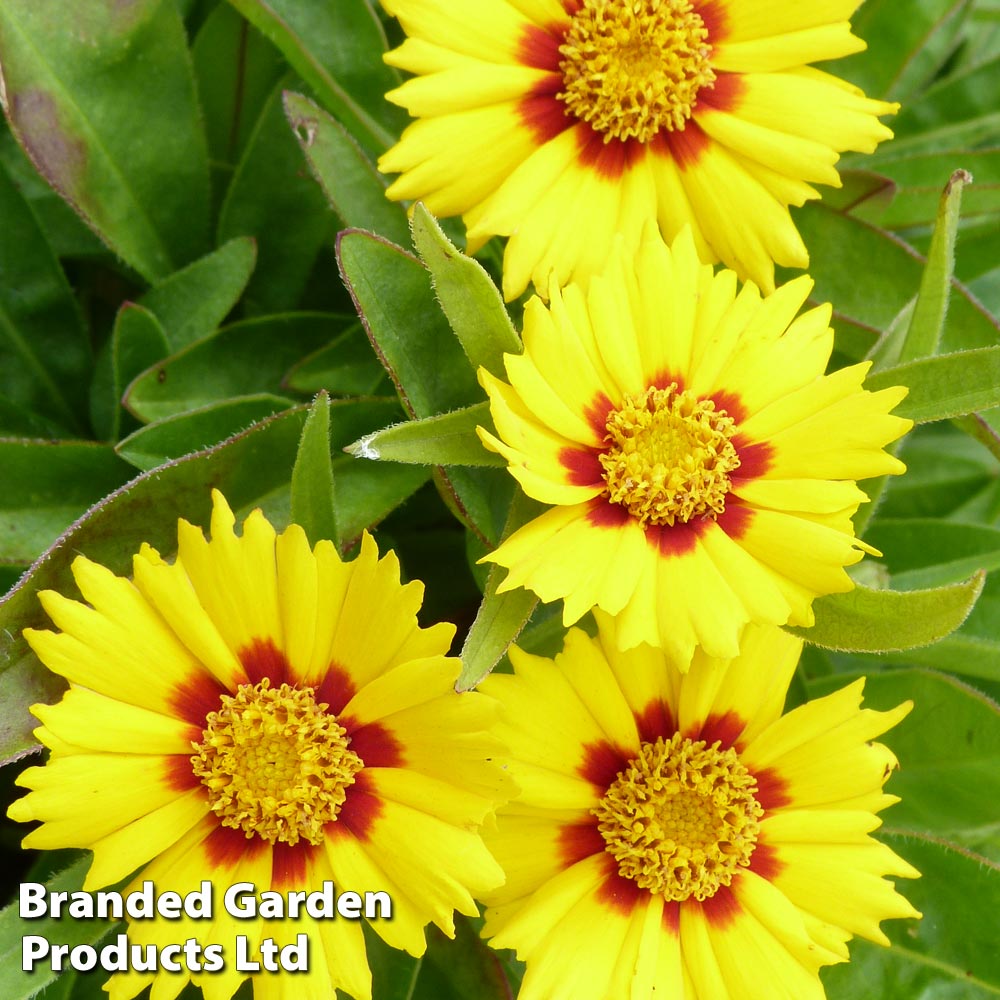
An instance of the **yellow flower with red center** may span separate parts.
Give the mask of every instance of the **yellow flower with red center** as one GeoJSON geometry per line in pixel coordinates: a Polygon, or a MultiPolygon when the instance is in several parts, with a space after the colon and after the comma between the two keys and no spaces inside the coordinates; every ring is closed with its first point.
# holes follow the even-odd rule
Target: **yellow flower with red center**
{"type": "Polygon", "coordinates": [[[856,934],[887,945],[882,919],[920,916],[884,876],[917,877],[917,871],[869,834],[881,824],[877,813],[897,800],[881,789],[897,763],[891,751],[874,740],[908,714],[909,702],[885,713],[860,708],[863,680],[781,715],[801,642],[772,626],[748,626],[740,656],[720,663],[697,651],[684,672],[649,645],[619,653],[612,620],[599,613],[596,639],[575,628],[554,661],[512,649],[513,676],[493,674],[481,686],[503,706],[499,733],[511,750],[506,765],[522,792],[499,811],[487,842],[507,872],[507,883],[488,895],[485,932],[495,947],[515,949],[528,966],[518,1000],[636,1000],[657,996],[691,1000],[823,1000],[818,968],[848,959],[847,941],[856,934]]]}
{"type": "MultiPolygon", "coordinates": [[[[32,790],[8,810],[15,821],[42,821],[24,840],[26,848],[89,848],[94,858],[84,888],[97,889],[141,869],[132,887],[151,879],[158,891],[191,892],[208,878],[217,890],[212,920],[139,920],[128,927],[132,944],[164,946],[189,939],[222,946],[226,970],[192,974],[208,1000],[228,1000],[246,976],[233,962],[236,935],[248,937],[251,956],[264,936],[283,946],[304,932],[310,937],[309,972],[295,972],[293,988],[273,973],[255,976],[254,997],[332,996],[335,987],[361,1000],[372,995],[361,924],[350,919],[238,919],[222,907],[222,891],[238,882],[254,883],[257,891],[317,890],[329,880],[337,892],[387,892],[393,917],[371,922],[389,945],[422,955],[427,922],[454,934],[453,910],[476,915],[473,897],[504,879],[477,832],[507,784],[490,759],[496,755],[495,706],[485,695],[454,693],[460,662],[446,655],[455,628],[448,623],[422,629],[415,618],[424,592],[419,581],[401,585],[394,553],[380,559],[374,540],[366,533],[357,559],[345,564],[327,540],[311,549],[302,528],[292,525],[278,536],[259,510],[248,515],[241,536],[222,494],[215,493],[210,542],[196,526],[180,521],[178,558],[169,564],[147,545],[135,556],[132,582],[81,556],[73,564],[74,579],[89,606],[46,590],[39,597],[60,632],[26,630],[29,643],[46,665],[71,683],[61,702],[32,708],[44,725],[35,732],[51,753],[45,766],[27,769],[17,781],[32,790]]],[[[155,976],[132,971],[111,978],[110,1000],[128,1000],[155,976]]],[[[177,996],[188,976],[158,973],[152,991],[157,999],[177,996]]]]}
{"type": "Polygon", "coordinates": [[[408,37],[386,60],[416,76],[387,95],[417,119],[380,161],[381,170],[402,175],[388,189],[392,199],[421,199],[436,216],[464,215],[471,249],[495,235],[509,236],[504,263],[504,293],[516,298],[531,280],[543,296],[553,275],[558,285],[585,280],[603,269],[613,237],[621,233],[631,251],[653,221],[668,241],[690,224],[702,260],[723,263],[768,291],[774,286],[774,263],[806,268],[809,257],[787,209],[819,196],[813,184],[841,185],[836,165],[842,151],[870,152],[893,134],[878,119],[898,106],[866,98],[859,90],[809,64],[848,55],[865,48],[848,23],[860,1],[815,3],[751,0],[485,0],[464,4],[438,0],[382,0],[386,10],[398,17],[408,37]]]}
{"type": "Polygon", "coordinates": [[[510,536],[486,558],[510,570],[500,589],[526,586],[547,602],[564,599],[564,622],[570,625],[595,606],[617,616],[623,649],[645,642],[661,646],[684,663],[698,643],[712,656],[735,657],[744,623],[813,625],[812,600],[818,595],[848,591],[854,585],[844,569],[874,550],[855,539],[851,517],[866,497],[854,480],[904,471],[903,463],[881,449],[912,425],[888,412],[907,394],[903,387],[871,393],[861,387],[870,362],[824,374],[833,346],[829,305],[795,316],[811,290],[811,280],[801,276],[766,298],[749,282],[737,293],[736,275],[701,264],[688,231],[669,250],[654,231],[633,257],[619,248],[606,274],[594,277],[587,288],[552,286],[549,306],[534,298],[525,307],[523,355],[504,355],[509,384],[481,370],[480,378],[489,395],[496,434],[479,428],[485,445],[501,454],[526,494],[552,507],[510,536]]]}

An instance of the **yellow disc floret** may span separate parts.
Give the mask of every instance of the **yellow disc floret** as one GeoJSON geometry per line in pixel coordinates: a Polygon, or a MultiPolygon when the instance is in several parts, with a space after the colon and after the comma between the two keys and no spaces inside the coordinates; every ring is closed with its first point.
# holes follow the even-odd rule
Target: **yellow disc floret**
{"type": "Polygon", "coordinates": [[[584,121],[604,137],[604,141],[634,139],[645,144],[662,130],[682,130],[691,116],[700,90],[714,84],[715,74],[711,66],[707,27],[689,0],[585,0],[571,22],[559,51],[564,88],[557,95],[572,115],[584,121]]]}
{"type": "Polygon", "coordinates": [[[208,789],[211,808],[225,826],[243,830],[247,838],[258,836],[271,843],[281,841],[294,846],[301,838],[313,844],[322,843],[324,826],[336,818],[363,762],[349,747],[349,737],[325,704],[316,702],[312,687],[297,688],[284,684],[273,690],[267,678],[257,684],[240,685],[235,695],[222,695],[222,708],[208,714],[202,742],[192,744],[195,753],[191,760],[194,773],[208,789]]]}
{"type": "Polygon", "coordinates": [[[659,737],[655,743],[643,743],[640,752],[617,777],[593,812],[599,821],[599,829],[622,874],[643,888],[679,902],[693,896],[699,902],[712,896],[723,886],[728,886],[739,868],[748,866],[757,841],[762,808],[754,796],[758,785],[733,749],[684,738],[678,733],[668,742],[659,737]]]}
{"type": "Polygon", "coordinates": [[[610,413],[606,421],[605,452],[599,456],[610,501],[623,505],[642,523],[672,525],[705,516],[716,517],[725,511],[725,500],[731,488],[730,475],[741,463],[732,439],[736,423],[722,410],[717,410],[712,399],[700,399],[688,390],[679,391],[675,382],[665,389],[651,388],[638,397],[627,396],[621,405],[610,413]]]}

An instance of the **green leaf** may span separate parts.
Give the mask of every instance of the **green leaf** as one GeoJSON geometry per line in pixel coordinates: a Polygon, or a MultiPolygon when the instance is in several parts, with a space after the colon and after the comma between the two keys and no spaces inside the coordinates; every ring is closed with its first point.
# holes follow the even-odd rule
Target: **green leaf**
{"type": "Polygon", "coordinates": [[[412,1000],[508,1000],[512,997],[511,988],[498,954],[483,941],[468,918],[457,915],[455,921],[455,936],[451,941],[436,927],[429,928],[427,949],[412,1000]]]}
{"type": "Polygon", "coordinates": [[[413,242],[422,260],[430,271],[434,288],[441,306],[473,367],[477,369],[481,366],[498,377],[504,377],[503,353],[521,353],[521,342],[512,324],[499,291],[487,273],[478,262],[457,250],[444,233],[437,221],[419,202],[414,208],[412,220],[413,242]]]}
{"type": "Polygon", "coordinates": [[[486,449],[476,434],[476,428],[481,425],[491,426],[489,402],[485,401],[467,408],[428,418],[397,424],[369,434],[348,446],[346,450],[357,457],[371,460],[430,465],[490,466],[505,467],[507,462],[500,456],[486,449]]]}
{"type": "Polygon", "coordinates": [[[36,559],[65,529],[94,503],[127,480],[133,471],[114,453],[110,446],[89,442],[62,441],[58,442],[0,439],[0,466],[3,470],[3,488],[0,492],[0,501],[4,530],[0,536],[0,564],[27,565],[36,559]]]}
{"type": "Polygon", "coordinates": [[[365,920],[362,924],[368,960],[372,973],[372,996],[382,1000],[413,1000],[414,992],[423,961],[423,957],[414,957],[387,945],[365,920]]]}
{"type": "MultiPolygon", "coordinates": [[[[3,639],[0,671],[6,671],[26,658],[31,665],[21,668],[20,681],[4,692],[4,713],[9,723],[0,752],[1,762],[37,744],[30,732],[37,723],[26,710],[36,699],[34,677],[48,673],[27,647],[21,632],[26,627],[46,628],[50,625],[36,597],[39,589],[55,589],[67,594],[75,592],[69,565],[80,553],[125,576],[131,572],[132,557],[144,540],[167,555],[176,551],[177,519],[183,517],[195,524],[208,525],[211,509],[210,489],[219,488],[237,512],[262,503],[266,508],[274,493],[287,485],[307,411],[302,406],[259,423],[218,446],[178,460],[138,477],[96,504],[41,556],[32,568],[0,602],[0,635],[3,639]]],[[[60,478],[63,490],[68,479],[64,476],[60,478]]]]}
{"type": "Polygon", "coordinates": [[[0,764],[10,763],[38,750],[38,743],[32,732],[39,721],[27,711],[32,704],[53,704],[60,700],[66,686],[64,680],[40,666],[34,654],[24,648],[12,648],[18,643],[8,635],[0,635],[0,702],[5,708],[0,714],[0,764]]]}
{"type": "Polygon", "coordinates": [[[335,315],[322,313],[295,313],[262,317],[229,325],[159,364],[136,379],[129,388],[125,402],[130,411],[144,421],[157,420],[229,398],[262,393],[280,394],[285,374],[292,365],[330,340],[338,330],[341,319],[335,315]]]}
{"type": "MultiPolygon", "coordinates": [[[[115,922],[98,918],[79,920],[46,916],[32,919],[29,924],[19,916],[16,900],[0,912],[0,994],[7,1000],[28,1000],[57,979],[58,973],[53,971],[49,962],[41,960],[31,974],[22,970],[22,938],[30,934],[41,936],[50,942],[72,946],[84,944],[94,945],[116,926],[115,922]]],[[[89,855],[46,882],[47,891],[74,892],[81,888],[90,863],[89,855]]]]}
{"type": "MultiPolygon", "coordinates": [[[[456,691],[465,691],[474,687],[490,673],[525,626],[539,601],[535,594],[523,588],[497,593],[497,589],[507,574],[506,569],[494,564],[490,569],[483,600],[476,617],[467,635],[461,652],[462,670],[456,684],[456,691]]],[[[503,536],[507,537],[537,514],[537,506],[519,490],[515,495],[503,536]]]]}
{"type": "MultiPolygon", "coordinates": [[[[484,395],[476,380],[475,373],[434,298],[428,272],[414,257],[392,244],[362,231],[346,231],[338,237],[338,259],[342,276],[352,296],[372,345],[393,381],[410,418],[425,418],[480,402],[484,395]]],[[[497,521],[502,525],[513,489],[511,479],[503,470],[453,467],[446,471],[437,468],[434,474],[440,493],[459,517],[485,541],[494,542],[498,534],[497,521]],[[498,518],[492,514],[499,505],[501,511],[498,518]]]]}
{"type": "Polygon", "coordinates": [[[121,435],[123,410],[122,401],[127,386],[140,373],[168,355],[169,347],[162,327],[153,313],[140,305],[126,301],[117,314],[111,336],[105,344],[99,356],[91,389],[91,420],[98,437],[114,443],[121,435]]]}
{"type": "Polygon", "coordinates": [[[422,466],[401,465],[377,466],[367,463],[360,463],[346,456],[334,461],[333,467],[336,486],[336,507],[339,548],[346,552],[360,537],[363,531],[374,527],[403,503],[430,479],[430,470],[422,466]]]}
{"type": "Polygon", "coordinates": [[[477,384],[474,372],[435,300],[428,272],[418,260],[397,246],[365,232],[350,230],[340,234],[338,241],[338,259],[343,277],[353,298],[372,345],[396,386],[404,406],[412,417],[423,418],[481,401],[484,394],[477,384]]]}
{"type": "Polygon", "coordinates": [[[1000,346],[919,359],[877,372],[866,379],[865,388],[873,391],[899,385],[909,386],[909,395],[893,409],[894,414],[911,419],[918,423],[926,423],[974,413],[1000,405],[1000,346]]]}
{"type": "Polygon", "coordinates": [[[435,467],[434,477],[440,494],[457,518],[471,530],[481,542],[491,547],[497,544],[502,533],[516,488],[516,482],[506,470],[501,468],[451,466],[446,469],[435,467]]]}
{"type": "Polygon", "coordinates": [[[363,0],[339,0],[335,4],[323,0],[228,0],[236,9],[278,47],[293,68],[309,85],[329,111],[336,115],[370,152],[380,152],[393,142],[403,118],[382,99],[385,92],[398,84],[398,76],[381,59],[387,44],[381,26],[371,7],[363,0]]]}
{"type": "Polygon", "coordinates": [[[273,46],[227,3],[220,3],[211,12],[199,29],[191,47],[191,53],[205,125],[210,156],[220,181],[226,182],[244,150],[265,104],[287,67],[273,46]]]}
{"type": "Polygon", "coordinates": [[[346,226],[370,230],[398,243],[404,243],[408,240],[409,230],[405,212],[400,204],[389,201],[386,195],[386,183],[349,132],[338,122],[304,96],[286,91],[283,98],[286,117],[314,175],[322,188],[330,205],[346,226]]]}
{"type": "Polygon", "coordinates": [[[1000,642],[993,638],[984,638],[967,632],[968,625],[930,646],[901,652],[889,652],[880,654],[877,662],[872,663],[872,670],[882,669],[886,663],[897,664],[908,667],[922,666],[981,680],[1000,682],[1000,642]]]}
{"type": "Polygon", "coordinates": [[[894,159],[904,153],[928,152],[961,147],[970,148],[995,143],[1000,120],[994,95],[1000,91],[1000,57],[995,52],[990,60],[963,69],[938,81],[915,100],[908,102],[892,125],[898,139],[882,150],[894,159]]]}
{"type": "Polygon", "coordinates": [[[851,962],[824,969],[822,976],[830,1000],[852,1000],[874,998],[881,1000],[986,1000],[1000,996],[1000,951],[996,946],[995,923],[992,917],[1000,908],[1000,867],[955,845],[928,837],[903,836],[884,833],[878,837],[923,873],[921,879],[900,881],[897,887],[923,914],[923,920],[890,920],[883,927],[891,942],[888,949],[857,938],[851,945],[851,962]]]}
{"type": "Polygon", "coordinates": [[[72,18],[67,18],[65,7],[28,0],[5,0],[0,7],[0,62],[5,105],[14,133],[38,170],[109,246],[149,281],[164,277],[207,249],[209,188],[207,150],[201,126],[184,29],[175,4],[152,0],[136,0],[124,5],[113,0],[93,0],[74,9],[72,18]]]}
{"type": "Polygon", "coordinates": [[[816,621],[813,627],[787,627],[788,631],[813,644],[830,649],[864,652],[877,652],[906,649],[930,644],[953,632],[965,620],[975,603],[983,586],[984,574],[978,573],[962,583],[928,590],[905,591],[873,590],[859,585],[846,594],[832,594],[817,599],[813,605],[816,621]]]}
{"type": "Polygon", "coordinates": [[[248,314],[286,311],[297,307],[321,247],[330,232],[334,221],[321,190],[303,168],[301,151],[288,127],[281,103],[283,89],[297,81],[290,75],[279,82],[266,102],[249,138],[228,188],[220,211],[217,238],[220,243],[238,236],[254,237],[257,247],[257,265],[246,290],[243,306],[248,314]]]}
{"type": "Polygon", "coordinates": [[[954,272],[954,253],[963,187],[973,179],[965,170],[958,170],[951,177],[942,195],[936,225],[915,308],[906,336],[900,350],[899,361],[903,363],[936,354],[940,343],[949,301],[954,272]]]}
{"type": "Polygon", "coordinates": [[[923,518],[881,519],[874,523],[867,537],[868,541],[886,553],[884,558],[894,590],[907,590],[937,586],[961,581],[977,570],[991,571],[1000,567],[1000,528],[923,518]]]}
{"type": "Polygon", "coordinates": [[[120,456],[141,471],[148,471],[169,461],[213,446],[242,431],[252,424],[289,408],[288,399],[264,393],[239,397],[182,412],[140,428],[118,443],[115,449],[120,456]]]}
{"type": "Polygon", "coordinates": [[[0,393],[15,407],[35,412],[74,431],[82,431],[81,413],[85,402],[85,388],[92,362],[89,342],[67,280],[27,202],[0,165],[0,343],[0,393]]]}
{"type": "MultiPolygon", "coordinates": [[[[975,413],[954,418],[952,424],[986,447],[996,459],[1000,459],[1000,433],[985,416],[975,413]]],[[[996,423],[997,415],[994,411],[990,415],[996,423]]]]}
{"type": "Polygon", "coordinates": [[[216,250],[157,284],[140,299],[140,304],[154,313],[162,325],[171,352],[175,352],[210,334],[236,305],[252,274],[256,259],[256,246],[252,239],[242,237],[233,239],[216,250]]]}
{"type": "Polygon", "coordinates": [[[360,321],[348,325],[346,330],[327,345],[305,358],[287,373],[285,383],[293,391],[312,394],[324,388],[333,395],[356,396],[382,394],[381,390],[392,392],[386,372],[373,352],[360,321]]]}
{"type": "MultiPolygon", "coordinates": [[[[425,467],[401,465],[380,465],[358,461],[347,455],[340,455],[332,461],[335,490],[336,520],[338,532],[337,542],[342,551],[347,551],[360,536],[362,531],[373,527],[405,501],[429,479],[429,472],[425,467]]],[[[330,404],[331,449],[336,454],[352,441],[402,416],[399,403],[394,397],[381,399],[333,400],[330,404]]]]}
{"type": "Polygon", "coordinates": [[[100,260],[107,263],[114,255],[73,209],[46,181],[37,171],[10,131],[4,127],[0,132],[0,162],[29,206],[57,259],[100,260]]]}
{"type": "Polygon", "coordinates": [[[955,512],[967,498],[988,487],[996,478],[997,461],[982,447],[948,423],[935,423],[917,427],[904,438],[900,456],[906,463],[906,476],[891,476],[888,489],[878,512],[878,517],[945,517],[955,512]]]}
{"type": "Polygon", "coordinates": [[[291,477],[291,519],[303,528],[312,545],[323,539],[338,539],[334,501],[334,483],[331,460],[329,398],[324,391],[317,395],[305,422],[291,477]]]}
{"type": "Polygon", "coordinates": [[[64,428],[12,402],[0,394],[0,437],[58,439],[66,433],[64,428]]]}

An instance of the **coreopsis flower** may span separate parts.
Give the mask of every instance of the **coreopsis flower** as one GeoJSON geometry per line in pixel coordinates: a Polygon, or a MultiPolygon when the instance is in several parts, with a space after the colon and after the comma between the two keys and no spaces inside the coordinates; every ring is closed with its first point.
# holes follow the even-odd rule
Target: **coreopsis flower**
{"type": "MultiPolygon", "coordinates": [[[[388,892],[393,918],[371,921],[388,944],[420,955],[428,921],[454,934],[453,910],[475,915],[474,895],[499,884],[504,876],[480,839],[479,824],[493,809],[503,778],[490,762],[498,746],[489,731],[496,709],[486,696],[454,694],[459,661],[446,655],[454,627],[445,623],[422,629],[415,620],[424,589],[418,581],[401,586],[395,554],[379,558],[374,540],[366,533],[357,559],[344,563],[328,540],[311,549],[302,528],[292,524],[279,536],[258,509],[248,516],[238,536],[227,502],[215,492],[210,541],[191,523],[179,522],[179,554],[171,564],[146,545],[135,558],[131,582],[80,556],[73,564],[74,578],[88,606],[48,590],[39,597],[60,632],[28,630],[26,636],[41,660],[71,683],[59,704],[33,706],[50,759],[18,777],[32,791],[9,808],[12,819],[43,821],[23,842],[30,848],[82,847],[94,852],[85,888],[97,889],[141,869],[129,891],[148,878],[159,891],[190,892],[207,879],[217,888],[212,920],[135,920],[128,927],[131,944],[160,946],[189,939],[223,946],[226,970],[192,975],[209,1000],[228,1000],[248,973],[235,970],[234,938],[247,935],[253,956],[263,935],[283,946],[305,932],[309,937],[309,971],[296,973],[292,987],[276,974],[255,976],[254,997],[332,996],[334,986],[359,999],[372,995],[361,924],[352,919],[240,920],[223,908],[223,890],[241,881],[260,891],[314,890],[331,880],[336,891],[388,892]]],[[[132,971],[111,978],[110,1000],[132,998],[152,977],[132,971]]],[[[160,972],[153,987],[156,1000],[177,996],[188,976],[160,972]]]]}
{"type": "Polygon", "coordinates": [[[612,621],[598,612],[598,638],[574,628],[554,661],[512,650],[513,675],[492,675],[481,685],[503,705],[499,732],[511,749],[507,766],[522,792],[497,813],[496,829],[484,836],[508,874],[505,886],[488,895],[485,932],[496,948],[513,948],[528,965],[519,1000],[776,1000],[823,1000],[818,968],[848,959],[847,943],[853,935],[888,944],[879,924],[885,918],[920,916],[884,876],[916,877],[918,872],[870,834],[881,822],[876,813],[898,800],[881,789],[897,762],[889,749],[873,740],[907,715],[909,702],[885,713],[860,708],[863,679],[782,715],[783,702],[802,644],[774,626],[748,626],[741,655],[730,661],[712,661],[699,650],[685,673],[651,646],[617,652],[612,621]]]}
{"type": "Polygon", "coordinates": [[[523,355],[504,355],[509,384],[481,370],[480,379],[489,395],[496,435],[480,428],[484,443],[507,459],[509,470],[529,496],[552,506],[484,557],[509,569],[501,590],[524,586],[548,602],[564,598],[564,622],[569,626],[595,605],[619,618],[622,649],[644,642],[661,646],[685,663],[698,643],[712,656],[734,657],[744,623],[812,625],[814,597],[854,587],[844,568],[874,550],[855,538],[851,517],[866,497],[853,480],[904,471],[902,463],[881,449],[911,426],[888,411],[907,394],[903,387],[871,393],[861,388],[868,362],[823,374],[834,344],[828,304],[796,316],[813,284],[804,275],[764,298],[750,282],[737,293],[736,275],[700,263],[688,230],[668,249],[652,231],[634,257],[619,248],[606,273],[591,279],[586,295],[575,283],[560,291],[553,282],[549,307],[535,297],[525,307],[523,355]]]}
{"type": "Polygon", "coordinates": [[[723,263],[768,291],[773,287],[774,263],[806,268],[809,257],[787,208],[819,196],[812,184],[841,185],[836,165],[842,151],[870,152],[893,134],[878,120],[898,106],[866,98],[857,88],[808,64],[852,54],[866,47],[847,22],[860,0],[819,4],[793,0],[483,0],[382,0],[386,10],[397,16],[408,37],[386,60],[416,76],[386,95],[417,119],[380,161],[382,171],[401,173],[388,190],[390,198],[422,200],[436,216],[464,215],[471,249],[495,235],[508,236],[502,279],[507,298],[517,297],[531,280],[544,296],[552,273],[560,286],[602,270],[613,235],[622,234],[630,250],[636,247],[646,224],[655,221],[668,241],[689,223],[703,261],[723,263]]]}

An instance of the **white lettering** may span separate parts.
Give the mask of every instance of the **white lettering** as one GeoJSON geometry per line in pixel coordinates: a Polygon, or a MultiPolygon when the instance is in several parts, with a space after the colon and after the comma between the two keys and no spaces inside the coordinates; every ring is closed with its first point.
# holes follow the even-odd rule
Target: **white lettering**
{"type": "Polygon", "coordinates": [[[239,882],[230,887],[225,893],[223,902],[226,912],[237,918],[251,918],[255,916],[256,912],[255,900],[253,896],[256,884],[249,882],[239,882]]]}
{"type": "Polygon", "coordinates": [[[23,919],[31,919],[45,915],[47,910],[45,901],[46,891],[43,883],[28,882],[20,884],[19,897],[19,916],[23,919]]]}
{"type": "MultiPolygon", "coordinates": [[[[248,971],[253,972],[260,971],[260,963],[255,961],[251,961],[249,955],[249,942],[247,936],[243,935],[236,935],[236,945],[235,968],[238,971],[248,971]]],[[[229,912],[234,913],[231,909],[229,912]]]]}
{"type": "Polygon", "coordinates": [[[356,892],[352,891],[348,891],[340,894],[337,900],[337,910],[340,915],[346,918],[353,919],[359,919],[361,915],[361,896],[356,892]]]}
{"type": "Polygon", "coordinates": [[[50,945],[45,937],[34,935],[22,937],[22,971],[33,972],[35,963],[49,953],[50,945]]]}
{"type": "Polygon", "coordinates": [[[388,893],[384,891],[378,891],[374,892],[365,892],[365,907],[364,911],[366,919],[391,919],[392,915],[392,900],[388,893]],[[376,914],[376,904],[378,911],[376,914]]]}

